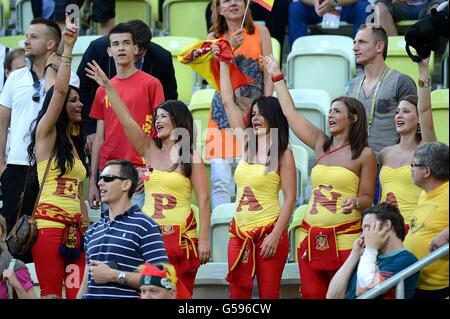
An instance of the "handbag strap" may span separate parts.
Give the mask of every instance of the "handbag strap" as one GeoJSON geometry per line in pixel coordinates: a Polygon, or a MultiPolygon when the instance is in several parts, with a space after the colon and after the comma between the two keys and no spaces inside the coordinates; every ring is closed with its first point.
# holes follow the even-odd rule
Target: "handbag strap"
{"type": "Polygon", "coordinates": [[[20,219],[22,210],[23,203],[24,197],[25,192],[26,188],[30,173],[31,166],[28,166],[27,170],[26,177],[23,189],[20,195],[18,205],[18,212],[16,220],[16,224],[19,219],[20,219]]]}
{"type": "Polygon", "coordinates": [[[34,217],[35,213],[35,211],[39,202],[41,195],[48,173],[52,159],[53,158],[49,158],[47,163],[43,178],[39,190],[34,206],[32,214],[32,217],[34,217]]]}

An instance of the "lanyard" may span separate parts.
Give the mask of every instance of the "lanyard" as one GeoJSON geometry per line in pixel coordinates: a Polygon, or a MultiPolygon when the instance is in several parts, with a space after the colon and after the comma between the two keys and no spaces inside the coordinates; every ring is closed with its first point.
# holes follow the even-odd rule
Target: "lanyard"
{"type": "MultiPolygon", "coordinates": [[[[376,98],[378,93],[379,88],[389,69],[386,65],[376,85],[376,87],[371,100],[371,108],[369,120],[369,126],[371,126],[373,122],[375,107],[376,98]]],[[[360,84],[355,97],[357,99],[359,99],[360,92],[363,85],[364,79],[365,81],[365,76],[364,76],[360,83],[360,84]]]]}

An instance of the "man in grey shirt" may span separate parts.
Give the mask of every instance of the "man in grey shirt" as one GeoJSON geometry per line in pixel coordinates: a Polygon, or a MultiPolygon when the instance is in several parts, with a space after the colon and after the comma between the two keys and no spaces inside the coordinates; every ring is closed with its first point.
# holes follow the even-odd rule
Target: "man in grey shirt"
{"type": "Polygon", "coordinates": [[[388,38],[384,29],[380,27],[370,27],[363,24],[354,38],[354,49],[356,62],[364,67],[364,73],[352,80],[345,94],[357,98],[364,105],[369,123],[369,136],[368,140],[369,146],[376,152],[377,158],[382,148],[398,143],[398,134],[397,134],[394,120],[397,107],[401,98],[410,94],[417,95],[417,90],[414,81],[408,76],[386,66],[385,61],[387,53],[388,42],[388,38]]]}

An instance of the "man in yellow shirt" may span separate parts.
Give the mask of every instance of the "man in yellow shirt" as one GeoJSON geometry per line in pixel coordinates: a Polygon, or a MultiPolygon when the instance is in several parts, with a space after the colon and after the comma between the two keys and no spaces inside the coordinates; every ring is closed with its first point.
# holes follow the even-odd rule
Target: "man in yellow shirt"
{"type": "MultiPolygon", "coordinates": [[[[429,254],[434,248],[436,238],[441,238],[447,234],[446,239],[448,243],[449,211],[449,146],[439,142],[433,142],[431,143],[424,143],[417,148],[414,155],[414,160],[411,164],[412,175],[415,184],[424,190],[420,196],[416,208],[410,221],[410,230],[406,237],[404,244],[405,248],[410,251],[419,259],[423,258],[429,254]]],[[[419,299],[441,299],[449,296],[449,262],[448,255],[436,261],[423,269],[420,273],[419,281],[414,298],[419,299]]]]}

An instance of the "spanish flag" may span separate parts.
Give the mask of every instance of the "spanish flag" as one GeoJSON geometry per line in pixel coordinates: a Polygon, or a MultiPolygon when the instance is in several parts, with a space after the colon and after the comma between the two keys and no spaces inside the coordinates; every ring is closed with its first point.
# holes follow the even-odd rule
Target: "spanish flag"
{"type": "Polygon", "coordinates": [[[256,3],[257,3],[262,6],[266,9],[270,11],[272,10],[273,6],[275,0],[252,0],[256,3]]]}
{"type": "Polygon", "coordinates": [[[181,63],[190,65],[193,69],[196,72],[206,80],[211,87],[220,93],[220,71],[219,60],[223,62],[227,62],[229,66],[230,77],[232,86],[234,90],[244,85],[251,85],[255,83],[252,78],[244,74],[233,62],[234,56],[230,43],[222,38],[217,40],[202,40],[181,51],[178,55],[178,59],[181,63]],[[215,43],[221,48],[220,53],[215,60],[211,49],[211,44],[215,43]]]}

